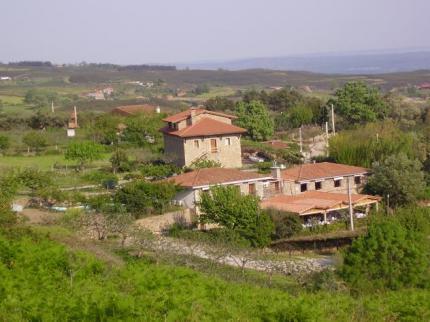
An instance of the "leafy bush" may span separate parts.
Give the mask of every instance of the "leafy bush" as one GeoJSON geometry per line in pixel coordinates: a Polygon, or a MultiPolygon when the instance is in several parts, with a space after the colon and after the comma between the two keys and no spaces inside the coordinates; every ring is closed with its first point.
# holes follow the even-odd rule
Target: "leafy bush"
{"type": "Polygon", "coordinates": [[[22,139],[23,143],[27,145],[29,149],[35,149],[37,153],[41,148],[47,147],[46,146],[48,145],[47,141],[46,136],[45,134],[39,131],[31,131],[33,132],[28,132],[22,139]]]}
{"type": "Polygon", "coordinates": [[[97,171],[91,171],[85,174],[82,178],[86,180],[95,184],[99,184],[106,188],[110,187],[113,184],[115,187],[118,182],[118,177],[115,175],[111,173],[95,170],[97,171]]]}
{"type": "Polygon", "coordinates": [[[273,234],[274,239],[279,239],[288,238],[302,231],[303,230],[302,221],[297,214],[290,213],[274,209],[269,209],[265,211],[270,217],[274,224],[275,229],[273,234]]]}
{"type": "Polygon", "coordinates": [[[429,241],[426,235],[420,231],[409,227],[404,227],[400,221],[394,217],[381,217],[374,220],[370,225],[366,235],[355,240],[350,248],[345,251],[344,256],[344,263],[340,271],[341,275],[351,285],[356,288],[361,289],[385,288],[396,289],[403,287],[425,286],[429,281],[429,265],[430,261],[429,252],[429,241]]]}
{"type": "Polygon", "coordinates": [[[212,188],[209,193],[202,193],[201,200],[198,204],[201,211],[200,221],[204,224],[209,223],[214,223],[219,224],[226,228],[237,232],[246,239],[255,247],[261,247],[269,244],[271,235],[273,230],[273,224],[269,217],[261,211],[258,198],[251,195],[242,195],[238,187],[232,186],[218,186],[212,188]]]}
{"type": "Polygon", "coordinates": [[[387,200],[387,195],[389,195],[390,201],[390,205],[397,206],[415,202],[423,193],[425,185],[423,172],[421,171],[422,165],[418,160],[409,160],[405,154],[401,154],[391,156],[381,162],[375,162],[372,168],[372,175],[369,179],[365,189],[369,193],[382,195],[387,200]]]}
{"type": "Polygon", "coordinates": [[[80,142],[73,142],[69,144],[65,152],[65,160],[73,160],[78,162],[78,166],[81,170],[85,164],[102,158],[102,153],[104,150],[103,146],[93,142],[89,141],[84,141],[80,142]]]}
{"type": "Polygon", "coordinates": [[[211,168],[217,168],[222,167],[222,164],[219,162],[214,160],[204,159],[200,159],[195,161],[190,165],[190,169],[194,169],[211,168]]]}
{"type": "Polygon", "coordinates": [[[139,168],[140,171],[144,177],[147,177],[155,179],[161,179],[172,176],[172,175],[176,173],[176,174],[181,172],[180,168],[172,164],[165,164],[149,163],[145,163],[147,164],[142,164],[139,168]]]}
{"type": "Polygon", "coordinates": [[[128,212],[135,214],[137,216],[154,213],[161,214],[171,207],[171,201],[175,195],[180,189],[176,186],[167,182],[152,183],[143,181],[134,181],[136,182],[129,183],[116,192],[115,197],[115,201],[124,204],[128,212]]]}
{"type": "Polygon", "coordinates": [[[9,137],[2,135],[0,135],[0,152],[4,152],[6,150],[10,147],[10,142],[9,137]]]}

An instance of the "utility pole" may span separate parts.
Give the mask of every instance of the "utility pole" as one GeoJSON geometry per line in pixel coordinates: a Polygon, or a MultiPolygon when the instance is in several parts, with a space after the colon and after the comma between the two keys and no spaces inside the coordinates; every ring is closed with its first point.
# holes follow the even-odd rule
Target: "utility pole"
{"type": "Polygon", "coordinates": [[[348,175],[347,180],[347,184],[348,196],[349,210],[350,224],[350,228],[352,232],[354,229],[353,209],[352,204],[351,188],[350,183],[350,178],[348,175]]]}
{"type": "Polygon", "coordinates": [[[334,107],[332,103],[331,105],[331,117],[332,127],[332,131],[333,135],[336,134],[335,127],[335,120],[334,107]]]}
{"type": "Polygon", "coordinates": [[[329,137],[328,126],[328,122],[325,122],[325,128],[326,144],[326,155],[328,158],[329,152],[329,137]]]}
{"type": "Polygon", "coordinates": [[[302,126],[300,126],[299,131],[300,148],[300,152],[303,153],[303,147],[302,132],[302,126]]]}

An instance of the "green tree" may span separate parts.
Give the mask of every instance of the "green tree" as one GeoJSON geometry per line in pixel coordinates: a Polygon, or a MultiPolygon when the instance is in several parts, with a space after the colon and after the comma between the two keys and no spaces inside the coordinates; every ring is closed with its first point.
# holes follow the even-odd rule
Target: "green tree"
{"type": "Polygon", "coordinates": [[[303,125],[311,124],[313,120],[314,116],[311,108],[302,105],[298,105],[294,107],[293,107],[288,111],[286,115],[284,114],[291,128],[297,128],[303,125]]]}
{"type": "Polygon", "coordinates": [[[364,82],[349,82],[344,85],[344,87],[336,91],[334,99],[333,99],[328,102],[334,104],[336,113],[340,115],[350,124],[371,122],[384,118],[387,112],[387,106],[384,100],[376,88],[369,87],[364,82]]]}
{"type": "Polygon", "coordinates": [[[344,279],[354,287],[361,289],[385,288],[396,289],[403,287],[423,286],[428,280],[430,258],[429,257],[429,241],[425,234],[413,229],[407,229],[394,217],[384,217],[373,220],[368,229],[366,235],[355,240],[352,245],[344,254],[344,263],[340,271],[344,279]]]}
{"type": "Polygon", "coordinates": [[[201,200],[198,204],[201,212],[200,220],[202,224],[211,223],[219,224],[226,228],[237,232],[243,237],[250,241],[253,246],[257,247],[266,246],[270,241],[270,237],[273,230],[273,224],[269,217],[260,209],[258,197],[250,195],[242,195],[237,186],[218,186],[212,188],[209,193],[202,193],[201,200]]]}
{"type": "Polygon", "coordinates": [[[168,182],[160,182],[154,183],[142,181],[137,181],[127,184],[115,193],[115,201],[125,205],[128,212],[133,213],[136,217],[147,214],[154,213],[162,214],[167,209],[168,209],[172,199],[178,191],[178,187],[168,182]]]}
{"type": "Polygon", "coordinates": [[[103,146],[93,142],[89,141],[85,141],[81,142],[74,142],[70,143],[66,149],[65,154],[65,159],[70,160],[77,161],[79,170],[83,169],[84,165],[86,164],[102,158],[102,152],[104,151],[103,146]]]}
{"type": "Polygon", "coordinates": [[[235,106],[234,101],[222,96],[216,96],[216,97],[208,99],[204,105],[205,105],[208,110],[218,111],[233,110],[235,106]]]}
{"type": "Polygon", "coordinates": [[[23,143],[27,145],[29,152],[31,149],[35,149],[39,153],[40,149],[47,146],[47,140],[45,134],[37,131],[31,131],[33,132],[28,132],[22,139],[23,143]]]}
{"type": "Polygon", "coordinates": [[[423,172],[421,171],[422,165],[418,160],[410,160],[405,154],[400,154],[398,155],[393,155],[385,159],[384,161],[375,163],[372,168],[372,175],[369,179],[365,189],[368,192],[374,194],[378,194],[386,198],[389,194],[390,205],[397,206],[415,202],[422,193],[425,185],[423,172]]]}
{"type": "Polygon", "coordinates": [[[128,142],[136,145],[142,147],[150,145],[157,143],[161,141],[161,134],[159,130],[163,125],[162,118],[161,114],[151,115],[147,115],[143,113],[135,117],[126,119],[126,127],[123,133],[124,140],[128,142]]]}
{"type": "Polygon", "coordinates": [[[6,150],[10,147],[10,142],[9,137],[4,135],[0,135],[0,153],[5,151],[6,150]]]}
{"type": "Polygon", "coordinates": [[[273,121],[266,107],[262,102],[258,101],[250,101],[249,103],[243,102],[237,103],[236,108],[236,113],[238,117],[237,122],[236,120],[237,125],[242,127],[248,130],[248,134],[253,140],[260,141],[269,139],[273,135],[274,131],[274,126],[273,121]]]}

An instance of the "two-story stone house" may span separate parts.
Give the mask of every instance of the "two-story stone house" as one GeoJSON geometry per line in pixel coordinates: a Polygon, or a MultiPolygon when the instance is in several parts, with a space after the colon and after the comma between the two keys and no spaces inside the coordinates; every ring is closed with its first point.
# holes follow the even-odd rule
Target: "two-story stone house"
{"type": "Polygon", "coordinates": [[[238,168],[242,166],[240,136],[247,131],[232,124],[232,120],[236,118],[235,116],[207,110],[202,108],[193,108],[168,117],[163,120],[168,124],[161,130],[164,135],[164,144],[165,154],[173,162],[179,166],[189,166],[198,161],[205,159],[219,162],[223,167],[230,168],[238,168]]]}

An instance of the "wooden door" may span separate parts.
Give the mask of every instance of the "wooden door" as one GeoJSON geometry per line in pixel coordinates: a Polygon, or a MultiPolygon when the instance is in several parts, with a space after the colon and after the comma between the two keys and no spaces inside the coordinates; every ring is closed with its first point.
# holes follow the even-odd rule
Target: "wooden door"
{"type": "Polygon", "coordinates": [[[255,183],[251,183],[250,185],[249,183],[249,194],[252,195],[256,195],[256,185],[255,183]]]}
{"type": "Polygon", "coordinates": [[[215,139],[210,139],[211,151],[211,153],[215,153],[218,152],[217,145],[217,140],[215,139]]]}

